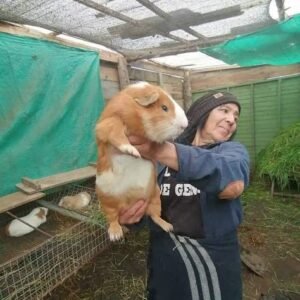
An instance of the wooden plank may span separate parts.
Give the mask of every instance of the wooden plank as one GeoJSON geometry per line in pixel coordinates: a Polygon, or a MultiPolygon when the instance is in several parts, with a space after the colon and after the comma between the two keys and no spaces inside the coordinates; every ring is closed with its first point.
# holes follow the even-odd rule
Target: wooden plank
{"type": "Polygon", "coordinates": [[[6,196],[0,197],[0,213],[2,213],[20,206],[33,201],[43,198],[45,194],[41,192],[33,194],[34,195],[28,195],[22,192],[15,192],[17,193],[13,193],[6,196]]]}
{"type": "Polygon", "coordinates": [[[191,73],[191,86],[193,93],[198,91],[210,89],[220,87],[226,87],[233,86],[241,84],[247,84],[255,82],[279,77],[289,75],[296,74],[300,74],[300,64],[297,64],[289,66],[266,66],[250,68],[242,68],[226,70],[222,70],[207,72],[191,73]]]}
{"type": "Polygon", "coordinates": [[[103,95],[106,102],[117,93],[118,93],[120,89],[119,84],[118,82],[112,81],[102,81],[102,85],[103,95]]]}
{"type": "Polygon", "coordinates": [[[129,77],[131,81],[143,81],[152,82],[156,82],[157,86],[159,84],[158,81],[158,76],[156,72],[149,71],[145,70],[129,68],[129,77]]]}
{"type": "Polygon", "coordinates": [[[164,85],[163,87],[168,93],[173,94],[181,95],[182,100],[183,98],[183,84],[181,81],[180,84],[175,84],[177,85],[172,84],[168,84],[165,82],[164,81],[164,85]]]}
{"type": "Polygon", "coordinates": [[[119,83],[119,76],[116,63],[114,66],[108,66],[107,64],[103,65],[101,62],[100,71],[100,78],[103,80],[114,81],[119,83]]]}
{"type": "Polygon", "coordinates": [[[164,80],[165,83],[170,84],[178,85],[179,84],[181,86],[183,79],[182,77],[178,77],[171,75],[167,74],[163,74],[164,80]]]}
{"type": "MultiPolygon", "coordinates": [[[[96,171],[95,167],[91,166],[90,166],[82,168],[50,176],[39,179],[31,179],[32,182],[40,186],[40,191],[43,191],[60,186],[61,186],[74,182],[85,179],[91,178],[96,175],[96,171]]],[[[32,194],[36,192],[36,190],[31,188],[31,187],[26,186],[24,183],[20,183],[16,185],[21,191],[26,193],[28,194],[32,194]]]]}
{"type": "Polygon", "coordinates": [[[40,184],[37,183],[31,179],[27,177],[23,177],[22,179],[22,183],[27,186],[35,190],[36,191],[40,191],[41,188],[40,184]]]}
{"type": "Polygon", "coordinates": [[[168,74],[176,76],[183,77],[184,75],[184,71],[180,69],[168,66],[151,61],[141,60],[143,61],[139,61],[133,62],[128,66],[128,69],[144,69],[155,72],[159,73],[168,74]]]}

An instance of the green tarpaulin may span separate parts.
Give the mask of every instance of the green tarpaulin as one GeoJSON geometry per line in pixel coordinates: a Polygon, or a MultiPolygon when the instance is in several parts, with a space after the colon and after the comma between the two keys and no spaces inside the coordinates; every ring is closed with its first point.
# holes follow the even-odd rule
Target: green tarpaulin
{"type": "Polygon", "coordinates": [[[200,51],[208,55],[223,61],[229,64],[237,64],[241,66],[253,66],[269,64],[270,65],[284,65],[300,63],[300,15],[297,15],[290,19],[267,28],[258,32],[239,37],[216,46],[202,49],[200,51]]]}
{"type": "Polygon", "coordinates": [[[20,182],[23,176],[36,179],[86,166],[96,159],[96,148],[94,138],[94,129],[95,123],[103,107],[103,98],[101,90],[99,75],[99,58],[98,53],[64,46],[52,42],[0,33],[0,196],[16,191],[15,185],[20,182]]]}

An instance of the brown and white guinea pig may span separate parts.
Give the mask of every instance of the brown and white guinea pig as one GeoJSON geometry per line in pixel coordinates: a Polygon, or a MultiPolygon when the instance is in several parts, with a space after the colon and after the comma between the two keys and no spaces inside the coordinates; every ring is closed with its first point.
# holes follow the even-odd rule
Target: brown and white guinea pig
{"type": "Polygon", "coordinates": [[[167,232],[172,231],[173,226],[161,218],[160,189],[156,182],[156,168],[153,162],[142,158],[136,148],[131,144],[126,136],[133,135],[142,136],[159,143],[176,138],[185,129],[188,124],[186,116],[183,110],[172,98],[168,93],[158,86],[152,85],[146,82],[140,82],[128,86],[109,100],[95,128],[98,148],[98,154],[96,184],[96,192],[101,205],[101,209],[109,222],[108,231],[111,242],[123,238],[123,232],[118,220],[120,210],[128,208],[139,199],[145,199],[149,202],[145,213],[150,216],[154,222],[167,232]]]}
{"type": "Polygon", "coordinates": [[[58,204],[61,207],[67,208],[68,209],[79,210],[84,208],[88,206],[90,202],[91,198],[90,194],[87,192],[82,192],[72,196],[65,196],[62,198],[60,200],[58,204]]]}
{"type": "Polygon", "coordinates": [[[31,227],[20,221],[21,220],[25,221],[27,223],[35,228],[39,227],[42,224],[46,222],[46,217],[48,212],[48,208],[41,207],[37,207],[32,210],[29,214],[23,217],[19,218],[20,220],[16,219],[12,220],[9,224],[6,225],[5,231],[8,236],[15,237],[19,237],[29,233],[35,230],[31,227]]]}

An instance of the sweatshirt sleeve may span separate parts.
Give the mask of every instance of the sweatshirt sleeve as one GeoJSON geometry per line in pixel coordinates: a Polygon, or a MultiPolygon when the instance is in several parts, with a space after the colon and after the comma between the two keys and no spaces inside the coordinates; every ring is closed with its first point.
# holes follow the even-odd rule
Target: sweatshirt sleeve
{"type": "Polygon", "coordinates": [[[219,193],[230,183],[234,181],[241,180],[245,183],[245,187],[249,182],[249,156],[247,151],[243,145],[239,143],[230,141],[222,143],[210,149],[203,149],[199,147],[189,146],[179,144],[175,144],[178,158],[179,168],[177,175],[177,179],[179,180],[192,182],[203,191],[213,193],[219,193]]]}

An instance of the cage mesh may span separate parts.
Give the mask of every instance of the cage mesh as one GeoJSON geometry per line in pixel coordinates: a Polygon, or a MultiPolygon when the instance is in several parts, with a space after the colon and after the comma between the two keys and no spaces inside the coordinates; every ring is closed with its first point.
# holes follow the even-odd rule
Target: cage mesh
{"type": "MultiPolygon", "coordinates": [[[[77,223],[61,233],[49,238],[37,246],[23,254],[0,265],[0,300],[13,299],[27,299],[40,299],[81,267],[102,250],[109,244],[105,226],[92,224],[88,222],[77,222],[77,223]]],[[[75,194],[82,191],[88,191],[92,197],[92,206],[96,205],[94,190],[83,186],[74,186],[61,191],[54,193],[46,198],[53,203],[57,203],[62,196],[67,195],[75,194]]]]}

